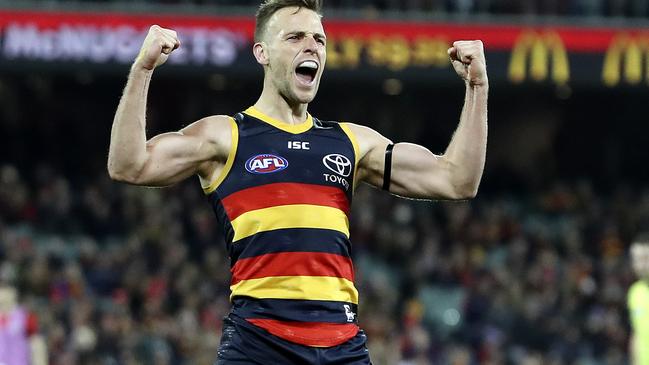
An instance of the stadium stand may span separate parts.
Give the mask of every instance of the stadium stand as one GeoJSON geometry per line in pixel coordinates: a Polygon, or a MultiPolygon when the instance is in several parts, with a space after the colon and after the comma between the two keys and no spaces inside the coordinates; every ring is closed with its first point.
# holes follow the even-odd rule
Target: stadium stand
{"type": "MultiPolygon", "coordinates": [[[[334,10],[362,9],[368,11],[406,11],[414,13],[451,14],[488,14],[495,15],[499,14],[594,17],[636,17],[643,18],[649,16],[649,0],[643,0],[489,0],[342,0],[331,0],[326,2],[327,9],[334,10]]],[[[128,7],[134,4],[192,5],[205,6],[246,7],[256,7],[260,2],[252,0],[135,0],[124,5],[128,7]]],[[[31,0],[35,3],[61,3],[84,4],[81,0],[31,0]]],[[[97,0],[92,3],[121,3],[117,0],[97,0]]]]}
{"type": "MultiPolygon", "coordinates": [[[[471,364],[623,364],[627,362],[628,321],[625,305],[627,287],[635,280],[626,254],[629,241],[649,223],[648,173],[630,162],[634,159],[645,161],[647,125],[636,113],[647,94],[643,86],[622,92],[577,90],[570,101],[557,90],[532,87],[514,90],[505,86],[493,92],[488,166],[478,200],[458,203],[403,201],[362,186],[356,193],[351,227],[358,288],[361,293],[360,324],[367,332],[373,362],[378,365],[471,364]],[[547,144],[529,151],[506,152],[514,138],[535,133],[549,136],[547,144]]],[[[82,71],[61,73],[53,67],[46,70],[22,70],[0,75],[0,269],[0,282],[18,287],[22,304],[38,315],[38,331],[46,338],[50,364],[213,364],[219,342],[223,317],[229,309],[229,264],[222,237],[196,180],[165,189],[144,189],[110,182],[105,169],[110,124],[124,79],[122,74],[82,71]]],[[[456,110],[423,109],[422,98],[429,96],[439,105],[458,103],[462,95],[444,83],[435,92],[410,86],[398,96],[337,81],[323,86],[312,113],[334,119],[330,109],[334,104],[346,118],[370,125],[397,140],[416,141],[440,152],[457,122],[456,110]],[[392,123],[400,118],[409,120],[406,128],[392,123]]],[[[363,8],[380,13],[399,10],[445,14],[565,15],[587,17],[648,17],[648,0],[581,0],[559,1],[450,0],[370,1],[332,0],[327,4],[339,10],[363,8]]],[[[181,80],[164,74],[154,79],[149,117],[150,133],[175,129],[206,114],[235,113],[249,104],[258,84],[213,74],[208,80],[193,75],[181,80]]],[[[147,4],[254,6],[257,1],[211,0],[137,0],[147,4]]]]}
{"type": "MultiPolygon", "coordinates": [[[[222,239],[197,181],[190,181],[168,189],[147,189],[111,183],[104,169],[108,128],[121,81],[106,77],[90,80],[34,76],[2,78],[0,97],[4,156],[0,172],[0,279],[19,287],[23,303],[39,316],[39,331],[46,337],[51,364],[211,364],[220,338],[221,319],[229,310],[229,265],[222,239]],[[36,99],[40,108],[27,108],[36,99]]],[[[625,361],[627,336],[625,290],[634,279],[626,255],[626,245],[639,229],[649,223],[649,192],[640,185],[617,183],[603,190],[588,179],[539,184],[525,183],[521,190],[495,185],[495,180],[507,180],[508,176],[493,170],[487,174],[479,199],[469,203],[434,203],[399,200],[364,187],[355,196],[352,230],[358,287],[361,293],[360,324],[367,330],[374,364],[621,364],[625,361]]],[[[205,88],[188,89],[182,107],[162,116],[159,111],[177,95],[166,87],[176,82],[159,79],[153,89],[150,119],[153,131],[171,128],[187,113],[207,113],[216,106],[231,111],[245,103],[245,91],[231,92],[231,100],[213,105],[205,88]]],[[[413,101],[405,97],[389,99],[368,118],[398,137],[411,138],[424,130],[413,121],[412,128],[402,131],[381,121],[405,114],[413,101]]],[[[340,105],[351,115],[360,117],[376,95],[340,105]]],[[[333,92],[324,88],[321,103],[328,104],[333,92]]],[[[495,145],[505,139],[494,134],[495,145]]]]}

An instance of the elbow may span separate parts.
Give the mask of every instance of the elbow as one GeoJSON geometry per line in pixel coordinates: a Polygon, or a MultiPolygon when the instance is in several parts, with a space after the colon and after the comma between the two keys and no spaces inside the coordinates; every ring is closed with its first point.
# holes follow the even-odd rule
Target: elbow
{"type": "Polygon", "coordinates": [[[468,200],[472,199],[476,197],[478,193],[478,186],[475,186],[475,188],[470,189],[466,191],[463,193],[463,197],[460,199],[468,200]]]}
{"type": "Polygon", "coordinates": [[[474,198],[477,196],[479,187],[479,182],[456,185],[453,190],[452,197],[453,200],[469,200],[474,198]]]}
{"type": "Polygon", "coordinates": [[[475,198],[477,195],[478,190],[477,188],[475,189],[465,189],[456,191],[453,195],[453,200],[469,200],[475,198]]]}
{"type": "Polygon", "coordinates": [[[132,167],[128,167],[120,166],[113,162],[114,161],[109,160],[107,167],[108,174],[111,179],[115,181],[131,184],[138,184],[139,180],[140,173],[137,172],[141,170],[132,167]]]}
{"type": "Polygon", "coordinates": [[[133,180],[131,176],[117,169],[113,168],[109,166],[108,169],[108,174],[111,179],[118,182],[131,183],[132,183],[132,179],[133,180]]]}
{"type": "Polygon", "coordinates": [[[108,174],[111,179],[118,182],[131,183],[132,183],[132,178],[131,178],[126,174],[120,172],[114,169],[109,168],[108,170],[108,174]]]}
{"type": "Polygon", "coordinates": [[[449,199],[454,200],[467,200],[475,198],[477,195],[482,175],[482,173],[474,173],[461,168],[457,165],[452,163],[449,160],[449,167],[446,182],[447,180],[447,193],[449,199]]]}

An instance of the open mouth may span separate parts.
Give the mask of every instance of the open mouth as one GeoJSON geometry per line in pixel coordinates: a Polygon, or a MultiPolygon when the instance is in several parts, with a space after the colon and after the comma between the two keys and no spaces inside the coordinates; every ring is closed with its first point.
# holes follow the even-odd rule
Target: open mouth
{"type": "Polygon", "coordinates": [[[315,79],[319,66],[315,61],[308,60],[310,61],[304,61],[297,66],[295,73],[298,80],[305,84],[309,85],[313,83],[315,79]]]}

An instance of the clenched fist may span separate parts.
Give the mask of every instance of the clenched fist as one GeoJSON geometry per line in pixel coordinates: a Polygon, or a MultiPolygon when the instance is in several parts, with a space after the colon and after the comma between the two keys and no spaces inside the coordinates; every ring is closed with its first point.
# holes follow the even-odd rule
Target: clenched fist
{"type": "Polygon", "coordinates": [[[166,29],[156,25],[152,25],[149,30],[144,40],[140,51],[135,61],[134,66],[142,67],[147,70],[152,70],[156,67],[165,63],[170,53],[172,52],[180,46],[180,42],[175,31],[170,29],[166,29]]]}
{"type": "Polygon", "coordinates": [[[482,41],[478,40],[472,41],[458,41],[454,42],[452,47],[447,50],[452,64],[457,74],[472,86],[479,86],[488,84],[485,55],[482,41]]]}

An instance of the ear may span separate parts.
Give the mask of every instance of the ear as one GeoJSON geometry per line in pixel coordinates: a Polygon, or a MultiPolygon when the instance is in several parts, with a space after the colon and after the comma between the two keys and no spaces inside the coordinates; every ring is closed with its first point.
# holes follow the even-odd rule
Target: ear
{"type": "Polygon", "coordinates": [[[258,42],[253,45],[253,53],[258,63],[265,66],[269,64],[269,59],[268,54],[267,47],[266,43],[262,41],[263,42],[258,42]]]}

